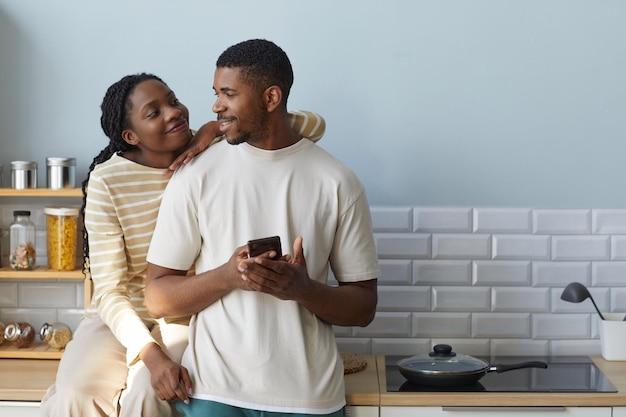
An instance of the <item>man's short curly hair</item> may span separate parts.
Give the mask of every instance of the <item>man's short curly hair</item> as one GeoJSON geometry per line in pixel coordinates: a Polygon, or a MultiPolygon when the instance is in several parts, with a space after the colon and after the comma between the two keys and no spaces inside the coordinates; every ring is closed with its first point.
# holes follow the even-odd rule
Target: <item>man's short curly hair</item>
{"type": "Polygon", "coordinates": [[[244,81],[249,84],[257,91],[262,91],[275,84],[283,91],[283,104],[286,106],[291,87],[294,79],[292,66],[287,55],[282,49],[272,42],[264,39],[252,39],[234,45],[225,50],[219,57],[216,64],[217,68],[238,68],[244,81]]]}

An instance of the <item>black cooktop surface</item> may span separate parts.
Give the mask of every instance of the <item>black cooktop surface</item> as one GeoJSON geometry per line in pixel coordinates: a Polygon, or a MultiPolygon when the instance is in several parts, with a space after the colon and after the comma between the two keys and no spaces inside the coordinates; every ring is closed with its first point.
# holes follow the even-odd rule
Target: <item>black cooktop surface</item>
{"type": "Polygon", "coordinates": [[[387,392],[582,392],[596,393],[601,392],[618,392],[610,381],[597,367],[589,357],[583,356],[528,357],[514,356],[505,356],[490,358],[479,357],[491,366],[529,361],[542,361],[548,364],[547,369],[531,368],[519,369],[500,373],[488,372],[474,384],[460,387],[430,387],[411,384],[399,371],[395,362],[405,357],[386,356],[386,366],[387,392]]]}

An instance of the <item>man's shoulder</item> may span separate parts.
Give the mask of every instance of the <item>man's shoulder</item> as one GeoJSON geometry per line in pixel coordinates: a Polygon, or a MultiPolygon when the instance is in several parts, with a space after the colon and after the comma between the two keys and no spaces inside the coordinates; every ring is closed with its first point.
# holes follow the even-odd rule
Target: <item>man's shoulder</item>
{"type": "Polygon", "coordinates": [[[330,171],[334,171],[335,175],[340,174],[358,179],[350,167],[349,167],[337,157],[325,149],[314,143],[310,143],[312,144],[307,148],[307,152],[309,152],[309,156],[306,157],[311,158],[314,165],[322,165],[327,172],[331,175],[330,171]]]}

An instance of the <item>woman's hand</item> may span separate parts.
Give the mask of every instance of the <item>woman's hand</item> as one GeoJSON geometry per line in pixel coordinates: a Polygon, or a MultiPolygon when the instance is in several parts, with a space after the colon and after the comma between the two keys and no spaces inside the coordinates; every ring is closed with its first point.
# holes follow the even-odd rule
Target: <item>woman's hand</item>
{"type": "Polygon", "coordinates": [[[140,357],[148,368],[151,374],[151,384],[155,392],[160,399],[168,401],[173,400],[179,400],[189,404],[189,396],[192,391],[191,381],[187,369],[173,361],[165,354],[158,345],[154,343],[150,343],[140,352],[140,357]]]}
{"type": "Polygon", "coordinates": [[[212,121],[203,125],[197,132],[189,144],[185,149],[172,163],[169,167],[164,170],[163,175],[171,175],[177,169],[184,164],[188,163],[196,156],[208,148],[216,139],[222,135],[221,131],[219,129],[219,123],[216,121],[212,121]]]}

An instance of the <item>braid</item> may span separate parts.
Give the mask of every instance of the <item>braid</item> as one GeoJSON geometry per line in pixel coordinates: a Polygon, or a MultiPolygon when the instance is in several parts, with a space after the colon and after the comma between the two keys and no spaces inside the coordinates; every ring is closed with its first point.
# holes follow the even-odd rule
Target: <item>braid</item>
{"type": "Polygon", "coordinates": [[[89,270],[89,252],[88,235],[84,220],[87,197],[87,191],[90,175],[96,165],[106,161],[114,154],[136,149],[135,145],[128,144],[122,137],[122,132],[132,127],[128,116],[133,105],[129,99],[138,84],[147,80],[156,80],[166,85],[160,78],[152,74],[142,73],[124,77],[109,87],[103,99],[101,106],[101,128],[110,141],[108,145],[94,158],[90,166],[86,177],[82,184],[83,200],[82,198],[81,214],[83,218],[83,273],[88,274],[89,270]]]}

